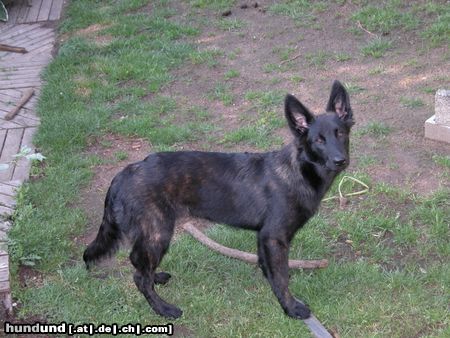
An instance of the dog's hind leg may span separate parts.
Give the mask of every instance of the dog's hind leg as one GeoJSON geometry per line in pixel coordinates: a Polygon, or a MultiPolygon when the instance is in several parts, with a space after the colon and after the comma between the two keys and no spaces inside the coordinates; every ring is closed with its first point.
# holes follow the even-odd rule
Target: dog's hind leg
{"type": "Polygon", "coordinates": [[[154,311],[160,315],[169,318],[177,318],[181,316],[182,312],[179,308],[164,301],[156,292],[154,288],[155,283],[165,284],[171,276],[165,272],[155,273],[155,270],[158,266],[168,248],[173,230],[173,225],[169,225],[162,230],[160,225],[156,231],[148,236],[139,236],[134,244],[130,255],[130,259],[133,265],[136,269],[134,276],[134,280],[137,287],[143,294],[154,311]]]}
{"type": "Polygon", "coordinates": [[[260,248],[258,251],[260,257],[259,261],[262,266],[263,272],[267,278],[275,295],[286,314],[294,318],[305,319],[310,316],[310,310],[306,305],[293,297],[288,288],[289,278],[288,263],[289,241],[285,239],[281,239],[277,232],[273,233],[267,232],[263,230],[258,235],[258,247],[260,248]]]}

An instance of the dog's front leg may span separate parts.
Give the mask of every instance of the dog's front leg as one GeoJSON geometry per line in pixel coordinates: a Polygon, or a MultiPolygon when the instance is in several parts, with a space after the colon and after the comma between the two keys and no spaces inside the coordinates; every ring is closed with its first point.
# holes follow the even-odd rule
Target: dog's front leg
{"type": "Polygon", "coordinates": [[[278,236],[260,232],[258,236],[258,245],[259,263],[270,284],[273,291],[279,302],[286,314],[294,318],[305,319],[309,318],[310,314],[309,308],[304,304],[293,297],[288,288],[289,280],[288,262],[289,244],[288,240],[280,239],[278,236]]]}

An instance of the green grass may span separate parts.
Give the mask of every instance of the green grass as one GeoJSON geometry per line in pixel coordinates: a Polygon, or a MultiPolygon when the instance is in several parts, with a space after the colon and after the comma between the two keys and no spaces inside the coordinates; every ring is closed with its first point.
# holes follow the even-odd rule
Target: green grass
{"type": "Polygon", "coordinates": [[[450,169],[450,156],[440,155],[433,155],[432,160],[437,164],[450,169]]]}
{"type": "Polygon", "coordinates": [[[231,91],[231,86],[228,84],[222,83],[218,83],[211,91],[208,96],[212,99],[221,101],[225,106],[228,106],[232,104],[234,99],[233,100],[233,95],[231,91]]]}
{"type": "Polygon", "coordinates": [[[311,26],[312,23],[317,20],[317,13],[323,12],[327,7],[326,2],[322,1],[296,0],[288,0],[276,3],[269,6],[269,12],[280,15],[284,15],[294,19],[296,23],[302,26],[311,26]]]}
{"type": "Polygon", "coordinates": [[[410,30],[418,26],[418,20],[412,13],[402,10],[397,5],[398,1],[390,1],[388,4],[380,7],[371,5],[365,6],[352,15],[351,19],[355,22],[360,22],[363,27],[369,31],[374,32],[372,33],[388,34],[397,29],[401,28],[410,30]]]}
{"type": "Polygon", "coordinates": [[[383,66],[377,66],[379,67],[375,67],[369,70],[368,73],[370,75],[377,75],[382,74],[385,70],[383,66]]]}
{"type": "Polygon", "coordinates": [[[344,52],[334,53],[334,59],[339,62],[344,62],[348,61],[352,59],[352,56],[349,54],[344,52]]]}
{"type": "Polygon", "coordinates": [[[415,98],[401,97],[400,100],[401,105],[408,108],[412,108],[411,109],[423,107],[425,105],[423,101],[421,99],[415,98]]]}
{"type": "Polygon", "coordinates": [[[224,137],[222,141],[225,145],[231,145],[240,143],[249,144],[262,150],[266,150],[282,144],[282,140],[278,137],[274,135],[274,131],[279,128],[285,126],[285,122],[279,108],[283,104],[284,93],[280,91],[272,91],[260,92],[250,91],[245,94],[245,99],[250,102],[252,107],[249,114],[245,115],[244,120],[245,124],[239,128],[225,133],[224,137]]]}
{"type": "Polygon", "coordinates": [[[191,6],[195,8],[202,9],[211,9],[217,11],[225,11],[231,9],[235,2],[235,0],[190,0],[189,2],[191,6]]]}
{"type": "Polygon", "coordinates": [[[392,128],[383,122],[373,121],[371,121],[365,126],[359,129],[355,132],[356,136],[370,135],[377,138],[382,138],[390,134],[392,130],[392,128]]]}
{"type": "Polygon", "coordinates": [[[126,151],[121,150],[121,151],[114,152],[116,153],[114,154],[115,158],[119,161],[123,161],[126,160],[129,156],[128,152],[126,151]]]}
{"type": "Polygon", "coordinates": [[[236,18],[221,18],[217,23],[218,28],[219,28],[224,31],[239,31],[246,27],[245,21],[240,20],[236,18]]]}
{"type": "Polygon", "coordinates": [[[234,69],[231,69],[224,74],[224,79],[227,80],[238,77],[240,76],[240,72],[239,71],[234,69]]]}
{"type": "Polygon", "coordinates": [[[347,83],[349,82],[345,83],[345,87],[349,93],[350,94],[354,94],[359,93],[365,90],[366,89],[358,85],[353,83],[347,83]]]}
{"type": "Polygon", "coordinates": [[[332,56],[332,55],[327,52],[323,51],[318,51],[320,52],[310,53],[306,53],[305,55],[305,59],[307,62],[309,66],[313,66],[319,68],[324,68],[326,63],[332,56]]]}
{"type": "Polygon", "coordinates": [[[424,6],[425,7],[418,10],[424,9],[427,14],[433,18],[430,22],[425,28],[422,32],[422,36],[429,41],[430,41],[433,46],[439,46],[445,44],[450,45],[450,9],[448,4],[432,2],[427,2],[424,6]]]}
{"type": "Polygon", "coordinates": [[[392,42],[381,38],[376,38],[369,42],[361,48],[361,52],[364,56],[368,57],[379,58],[383,57],[388,50],[392,48],[392,42]]]}

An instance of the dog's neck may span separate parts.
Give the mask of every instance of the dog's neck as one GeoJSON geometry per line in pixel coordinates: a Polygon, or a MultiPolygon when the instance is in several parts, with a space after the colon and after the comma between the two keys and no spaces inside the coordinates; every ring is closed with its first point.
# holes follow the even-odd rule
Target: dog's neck
{"type": "Polygon", "coordinates": [[[287,181],[291,181],[292,185],[296,185],[297,179],[304,179],[318,195],[322,198],[328,190],[334,179],[338,174],[340,173],[329,169],[322,164],[316,162],[308,156],[304,148],[293,142],[273,153],[277,160],[278,166],[284,170],[278,170],[282,175],[283,179],[287,181]]]}

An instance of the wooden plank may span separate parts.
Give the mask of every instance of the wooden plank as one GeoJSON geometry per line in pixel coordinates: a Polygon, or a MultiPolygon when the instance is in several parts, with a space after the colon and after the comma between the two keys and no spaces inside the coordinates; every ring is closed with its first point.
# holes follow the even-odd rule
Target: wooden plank
{"type": "Polygon", "coordinates": [[[12,215],[14,211],[13,209],[7,207],[1,206],[0,207],[0,215],[5,216],[7,217],[12,215]]]}
{"type": "MultiPolygon", "coordinates": [[[[32,119],[31,119],[21,114],[17,115],[10,121],[7,122],[12,122],[16,123],[19,127],[36,127],[40,124],[39,121],[40,120],[32,119]]],[[[2,111],[0,111],[0,119],[3,119],[9,114],[2,111]]]]}
{"type": "MultiPolygon", "coordinates": [[[[44,31],[43,32],[41,28],[36,28],[36,29],[32,31],[25,34],[23,34],[18,37],[17,36],[10,39],[6,42],[8,43],[15,46],[19,47],[23,47],[27,49],[28,51],[30,50],[26,47],[31,44],[32,44],[35,39],[45,35],[50,35],[48,31],[44,31]]],[[[21,56],[20,56],[16,55],[15,59],[20,59],[20,57],[22,56],[26,56],[26,54],[22,54],[21,56]]]]}
{"type": "Polygon", "coordinates": [[[8,23],[12,24],[12,25],[16,24],[17,18],[19,14],[21,6],[22,6],[22,1],[14,1],[12,6],[10,7],[9,8],[9,13],[8,11],[9,17],[8,23]]]}
{"type": "Polygon", "coordinates": [[[23,36],[26,33],[35,29],[41,25],[37,24],[19,24],[21,25],[10,26],[12,27],[8,29],[3,32],[2,33],[2,41],[9,41],[13,42],[15,38],[23,36]]]}
{"type": "Polygon", "coordinates": [[[53,0],[53,2],[49,17],[49,20],[59,20],[61,16],[64,0],[53,0]]]}
{"type": "Polygon", "coordinates": [[[54,33],[52,29],[44,28],[38,26],[34,28],[35,29],[29,31],[25,34],[20,35],[19,39],[14,39],[14,44],[15,46],[19,46],[19,44],[28,44],[33,41],[37,37],[49,34],[54,33]]]}
{"type": "Polygon", "coordinates": [[[9,292],[10,290],[10,285],[9,280],[4,280],[6,281],[1,281],[0,284],[0,293],[2,293],[9,292]]]}
{"type": "MultiPolygon", "coordinates": [[[[0,163],[8,163],[13,159],[13,155],[17,154],[20,148],[21,143],[24,132],[24,128],[17,129],[8,129],[6,137],[2,151],[0,157],[0,163]]],[[[0,172],[0,180],[4,181],[11,180],[14,169],[14,165],[10,165],[8,169],[0,172]]]]}
{"type": "Polygon", "coordinates": [[[1,182],[0,183],[0,194],[1,194],[13,197],[16,195],[17,187],[16,187],[12,185],[1,182]]]}
{"type": "MultiPolygon", "coordinates": [[[[40,61],[19,61],[15,60],[14,62],[14,66],[18,68],[20,67],[29,66],[40,66],[45,67],[47,64],[40,61]]],[[[4,62],[9,65],[12,63],[8,63],[4,62]]],[[[0,68],[2,64],[3,63],[0,63],[0,68]]]]}
{"type": "Polygon", "coordinates": [[[32,5],[28,13],[26,20],[26,22],[37,22],[40,9],[42,2],[42,0],[33,0],[32,3],[32,5]]]}
{"type": "MultiPolygon", "coordinates": [[[[43,36],[38,38],[31,44],[30,44],[26,47],[28,51],[32,54],[36,53],[44,47],[45,47],[49,48],[50,52],[53,47],[55,38],[53,34],[49,36],[43,36]]],[[[31,54],[27,54],[26,56],[30,55],[31,54]]]]}
{"type": "Polygon", "coordinates": [[[38,80],[28,81],[21,79],[15,81],[14,80],[10,81],[11,80],[0,80],[0,89],[20,88],[34,87],[42,85],[42,81],[38,80]]]}
{"type": "Polygon", "coordinates": [[[30,8],[30,7],[27,2],[23,2],[16,20],[16,23],[20,24],[25,23],[26,23],[26,19],[28,12],[30,8]]]}
{"type": "Polygon", "coordinates": [[[9,279],[9,259],[8,255],[3,255],[1,256],[0,257],[0,282],[8,281],[9,279]]]}
{"type": "Polygon", "coordinates": [[[22,128],[22,126],[16,123],[11,121],[7,121],[3,119],[0,119],[0,128],[7,129],[13,129],[22,128]]]}
{"type": "Polygon", "coordinates": [[[0,205],[3,206],[13,209],[15,208],[16,204],[15,198],[11,196],[5,195],[0,193],[0,205]]]}
{"type": "Polygon", "coordinates": [[[40,79],[40,72],[26,73],[17,72],[15,73],[3,76],[0,76],[0,80],[2,81],[5,80],[9,80],[28,79],[33,78],[34,80],[39,79],[40,79]]]}
{"type": "Polygon", "coordinates": [[[0,130],[0,155],[2,151],[3,150],[4,142],[6,138],[7,131],[5,129],[1,129],[3,130],[0,130]]]}
{"type": "Polygon", "coordinates": [[[49,20],[49,16],[52,4],[52,0],[43,0],[38,17],[38,21],[47,21],[49,20]]]}
{"type": "Polygon", "coordinates": [[[14,76],[19,74],[22,75],[32,75],[41,74],[39,73],[43,70],[42,69],[41,67],[37,67],[33,68],[29,68],[15,69],[10,69],[2,71],[0,71],[0,77],[5,78],[9,76],[14,76]]]}

